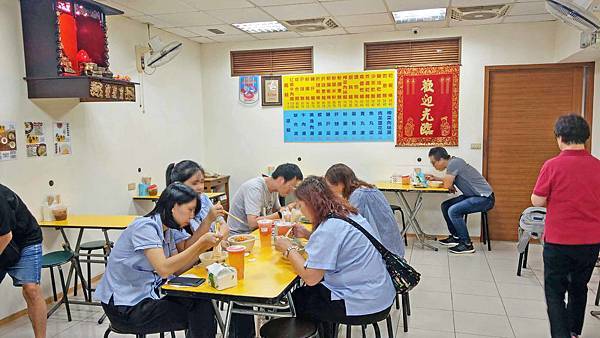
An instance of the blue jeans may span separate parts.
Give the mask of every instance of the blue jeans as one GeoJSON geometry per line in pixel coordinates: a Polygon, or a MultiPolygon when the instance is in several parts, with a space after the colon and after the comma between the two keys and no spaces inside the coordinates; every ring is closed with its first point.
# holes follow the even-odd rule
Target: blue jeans
{"type": "Polygon", "coordinates": [[[20,287],[26,284],[40,284],[41,275],[42,243],[28,246],[21,249],[21,258],[15,265],[5,269],[0,269],[0,281],[1,283],[7,273],[12,277],[14,286],[20,287]]]}
{"type": "Polygon", "coordinates": [[[463,217],[467,214],[486,211],[487,211],[494,207],[495,200],[493,193],[490,197],[474,196],[465,196],[463,195],[444,201],[441,206],[442,212],[447,224],[450,233],[462,243],[465,244],[470,244],[471,242],[466,224],[463,217]]]}

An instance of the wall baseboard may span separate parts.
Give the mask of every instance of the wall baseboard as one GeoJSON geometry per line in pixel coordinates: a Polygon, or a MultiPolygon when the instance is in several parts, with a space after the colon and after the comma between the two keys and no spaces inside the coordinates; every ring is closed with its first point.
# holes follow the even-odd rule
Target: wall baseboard
{"type": "MultiPolygon", "coordinates": [[[[27,315],[27,308],[19,311],[0,319],[0,326],[4,325],[18,319],[19,318],[27,315]]],[[[101,278],[103,274],[100,274],[92,278],[92,283],[97,283],[101,278]]],[[[50,296],[45,299],[46,304],[50,305],[50,304],[54,303],[53,296],[50,296]]],[[[64,293],[61,292],[57,292],[57,299],[61,299],[64,293]]],[[[82,284],[77,284],[78,291],[83,292],[82,284]]],[[[74,291],[74,287],[70,287],[67,292],[70,294],[74,291]]],[[[61,288],[58,284],[56,288],[61,288]]]]}

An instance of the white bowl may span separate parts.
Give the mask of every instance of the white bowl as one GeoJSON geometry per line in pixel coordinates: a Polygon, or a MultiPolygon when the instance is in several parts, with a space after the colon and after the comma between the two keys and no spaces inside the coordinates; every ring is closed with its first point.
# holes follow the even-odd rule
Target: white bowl
{"type": "Polygon", "coordinates": [[[245,247],[245,252],[251,252],[254,246],[256,239],[256,237],[252,235],[248,234],[240,234],[236,235],[233,235],[228,238],[228,242],[232,245],[241,245],[245,247]]]}
{"type": "Polygon", "coordinates": [[[199,265],[203,267],[205,267],[214,263],[225,263],[227,259],[228,255],[228,253],[224,250],[220,253],[221,254],[217,256],[216,252],[213,251],[205,252],[199,255],[199,257],[201,261],[199,265]]]}
{"type": "Polygon", "coordinates": [[[439,188],[443,187],[443,181],[429,181],[428,183],[431,188],[439,188]]]}

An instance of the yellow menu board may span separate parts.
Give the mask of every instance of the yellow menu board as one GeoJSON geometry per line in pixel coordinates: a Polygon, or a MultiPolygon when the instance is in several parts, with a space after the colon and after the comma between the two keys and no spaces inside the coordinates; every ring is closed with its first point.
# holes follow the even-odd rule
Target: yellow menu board
{"type": "Polygon", "coordinates": [[[291,75],[283,76],[283,110],[317,110],[363,108],[385,108],[394,106],[394,100],[395,70],[385,71],[342,73],[299,75],[291,75]]]}

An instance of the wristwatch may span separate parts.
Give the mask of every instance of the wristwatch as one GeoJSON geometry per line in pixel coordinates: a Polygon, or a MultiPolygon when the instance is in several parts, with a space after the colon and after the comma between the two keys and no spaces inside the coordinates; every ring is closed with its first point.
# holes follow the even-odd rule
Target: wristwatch
{"type": "Polygon", "coordinates": [[[286,259],[289,255],[290,251],[294,250],[297,251],[299,250],[299,247],[297,246],[290,246],[290,247],[286,249],[286,250],[283,254],[283,255],[286,259]]]}

